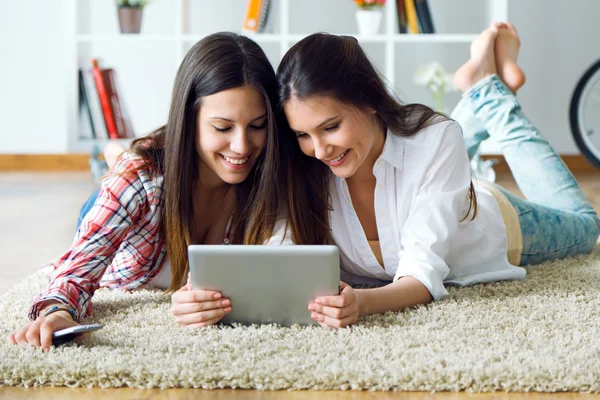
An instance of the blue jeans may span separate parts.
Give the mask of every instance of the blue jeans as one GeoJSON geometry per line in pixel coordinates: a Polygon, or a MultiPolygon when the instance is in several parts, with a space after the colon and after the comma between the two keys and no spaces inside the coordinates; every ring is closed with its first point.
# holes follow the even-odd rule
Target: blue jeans
{"type": "Polygon", "coordinates": [[[76,230],[78,230],[80,225],[82,221],[86,215],[92,208],[99,194],[100,187],[98,186],[86,201],[83,205],[80,210],[76,227],[76,230]]]}
{"type": "Polygon", "coordinates": [[[515,208],[519,218],[523,240],[523,249],[520,265],[536,264],[552,259],[560,258],[591,251],[600,235],[600,220],[571,173],[547,141],[523,113],[520,105],[513,94],[495,74],[482,79],[466,93],[450,116],[462,126],[465,143],[470,157],[475,155],[482,141],[493,136],[499,144],[519,188],[527,200],[523,200],[498,186],[515,208]]]}

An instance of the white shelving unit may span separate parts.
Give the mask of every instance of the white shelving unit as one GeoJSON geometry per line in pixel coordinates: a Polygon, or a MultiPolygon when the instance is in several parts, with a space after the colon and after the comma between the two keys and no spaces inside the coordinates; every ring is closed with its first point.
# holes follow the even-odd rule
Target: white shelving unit
{"type": "MultiPolygon", "coordinates": [[[[71,38],[71,56],[65,68],[65,75],[71,77],[67,88],[70,107],[68,108],[69,150],[73,152],[89,152],[94,144],[103,145],[108,139],[81,139],[78,100],[78,68],[89,68],[91,57],[99,58],[102,67],[111,67],[116,70],[122,97],[128,109],[136,135],[142,136],[166,122],[173,80],[181,60],[192,45],[210,33],[227,30],[240,33],[246,7],[247,0],[230,0],[219,2],[208,0],[154,0],[144,10],[142,33],[135,35],[124,35],[119,33],[114,0],[78,0],[67,3],[70,24],[65,27],[65,34],[71,38]]],[[[428,0],[438,34],[397,34],[395,1],[387,0],[380,34],[372,36],[358,36],[354,14],[356,7],[352,0],[275,0],[273,33],[250,35],[264,50],[275,68],[287,50],[295,43],[311,33],[324,31],[355,36],[393,89],[404,102],[419,102],[432,105],[433,101],[427,89],[413,85],[413,73],[418,66],[435,60],[440,61],[449,72],[453,72],[468,58],[470,41],[492,21],[508,19],[508,0],[428,0]]],[[[450,93],[446,98],[448,111],[459,101],[460,93],[450,93]]],[[[484,143],[483,153],[498,153],[495,143],[484,143]]]]}

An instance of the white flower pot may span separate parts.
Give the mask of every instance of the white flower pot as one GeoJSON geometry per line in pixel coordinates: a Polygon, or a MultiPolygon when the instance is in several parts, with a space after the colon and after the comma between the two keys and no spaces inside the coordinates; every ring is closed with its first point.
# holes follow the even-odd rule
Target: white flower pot
{"type": "Polygon", "coordinates": [[[378,35],[381,23],[383,14],[381,10],[361,10],[356,10],[356,17],[358,28],[359,34],[367,36],[378,35]]]}

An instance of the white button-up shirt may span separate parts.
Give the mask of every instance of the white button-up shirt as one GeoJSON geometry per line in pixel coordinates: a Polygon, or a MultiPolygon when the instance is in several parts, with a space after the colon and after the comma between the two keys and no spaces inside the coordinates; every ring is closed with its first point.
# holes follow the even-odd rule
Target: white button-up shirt
{"type": "Polygon", "coordinates": [[[373,167],[376,184],[374,203],[377,228],[384,265],[379,264],[372,251],[353,206],[345,179],[332,177],[330,183],[331,204],[330,221],[333,239],[340,251],[343,270],[355,276],[390,281],[406,276],[412,276],[425,285],[436,301],[448,294],[443,284],[465,285],[482,282],[524,279],[526,269],[510,265],[507,259],[507,237],[504,222],[498,206],[490,191],[476,187],[478,208],[476,218],[471,220],[472,214],[461,222],[468,209],[471,172],[460,126],[454,120],[431,125],[411,137],[402,137],[388,132],[382,153],[373,167]]]}
{"type": "MultiPolygon", "coordinates": [[[[331,206],[330,219],[333,240],[340,250],[342,279],[349,283],[379,284],[383,281],[390,282],[404,276],[412,276],[425,285],[436,302],[448,294],[444,284],[464,286],[477,283],[525,279],[525,269],[511,265],[507,258],[507,239],[506,228],[496,200],[487,189],[475,187],[478,205],[476,218],[471,220],[472,213],[461,222],[468,209],[471,170],[460,127],[454,120],[431,125],[411,137],[402,137],[388,132],[382,153],[373,167],[376,184],[374,203],[377,228],[384,265],[380,265],[372,251],[354,208],[345,179],[332,176],[330,183],[331,206]]],[[[292,244],[291,235],[286,231],[285,220],[279,220],[273,236],[266,244],[292,244]]]]}

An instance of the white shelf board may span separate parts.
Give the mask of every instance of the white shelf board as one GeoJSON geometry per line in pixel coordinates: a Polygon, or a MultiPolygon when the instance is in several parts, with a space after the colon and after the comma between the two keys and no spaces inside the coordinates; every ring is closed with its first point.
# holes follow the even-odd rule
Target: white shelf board
{"type": "Polygon", "coordinates": [[[269,33],[258,34],[252,33],[243,32],[239,33],[241,34],[248,37],[257,42],[268,43],[278,43],[284,40],[286,38],[282,35],[276,34],[267,34],[269,33]]]}
{"type": "MultiPolygon", "coordinates": [[[[250,38],[259,43],[277,43],[290,41],[295,42],[300,41],[311,34],[292,34],[288,35],[272,34],[260,34],[246,33],[242,32],[241,34],[250,38]]],[[[378,42],[383,43],[387,41],[387,36],[385,35],[362,36],[357,34],[350,34],[343,34],[346,36],[352,36],[357,38],[361,42],[378,42]]],[[[186,34],[181,36],[181,39],[187,41],[198,41],[207,35],[186,34]]]]}
{"type": "MultiPolygon", "coordinates": [[[[347,33],[345,34],[337,34],[335,35],[351,36],[355,37],[359,42],[368,43],[386,43],[388,36],[382,34],[378,35],[366,36],[353,33],[347,33]]],[[[292,34],[287,37],[288,40],[296,42],[301,40],[310,35],[310,33],[305,34],[292,34]]]]}
{"type": "MultiPolygon", "coordinates": [[[[285,39],[282,35],[274,34],[254,34],[250,33],[238,32],[238,34],[246,36],[250,38],[259,43],[278,43],[285,39]]],[[[177,37],[184,41],[192,42],[196,42],[202,39],[209,34],[184,34],[177,37]]]]}
{"type": "Polygon", "coordinates": [[[471,43],[477,36],[477,34],[395,34],[393,37],[394,42],[399,43],[423,43],[421,42],[430,43],[471,43]]]}
{"type": "MultiPolygon", "coordinates": [[[[355,37],[359,42],[368,43],[385,43],[390,40],[397,43],[417,43],[421,42],[440,43],[469,43],[474,40],[477,36],[476,34],[396,34],[389,36],[384,34],[369,36],[364,36],[352,33],[343,35],[355,37]]],[[[76,37],[79,43],[102,41],[173,41],[183,40],[196,42],[207,35],[201,34],[185,34],[181,35],[171,34],[160,35],[148,34],[81,34],[76,37]]],[[[260,43],[275,43],[291,41],[296,42],[301,40],[310,34],[294,34],[288,35],[240,33],[260,43]]]]}
{"type": "Polygon", "coordinates": [[[80,43],[85,43],[101,41],[127,41],[134,42],[138,41],[142,42],[149,41],[174,41],[178,40],[179,36],[174,34],[170,35],[166,34],[164,35],[142,34],[81,34],[77,36],[77,41],[80,43]]]}

